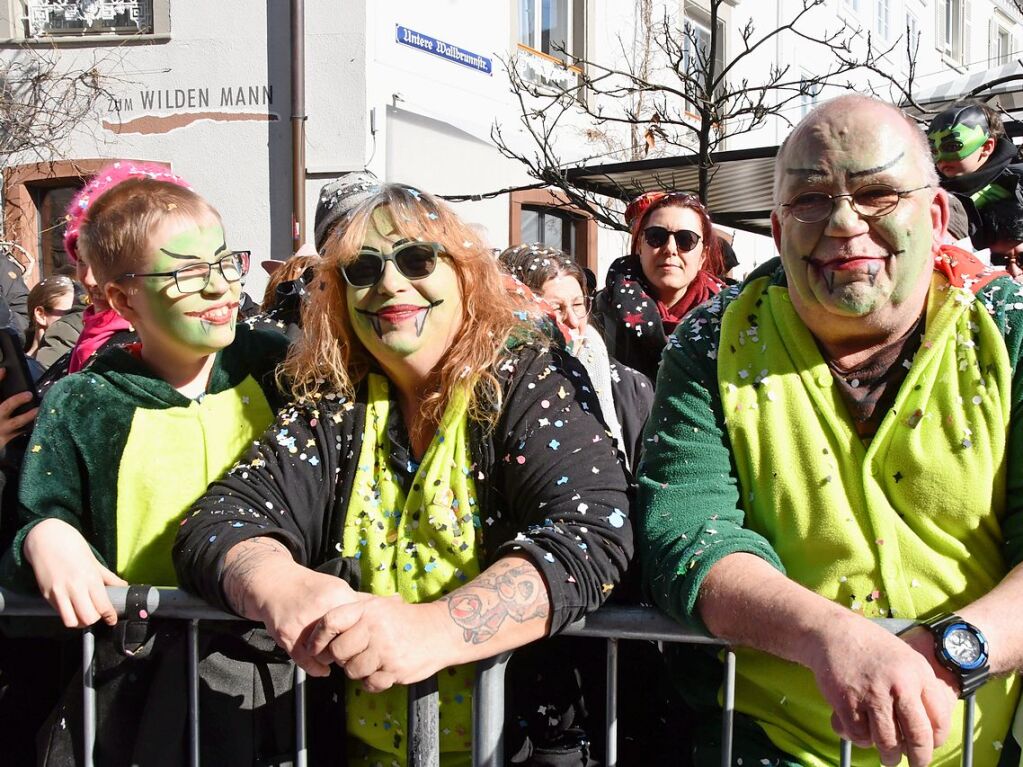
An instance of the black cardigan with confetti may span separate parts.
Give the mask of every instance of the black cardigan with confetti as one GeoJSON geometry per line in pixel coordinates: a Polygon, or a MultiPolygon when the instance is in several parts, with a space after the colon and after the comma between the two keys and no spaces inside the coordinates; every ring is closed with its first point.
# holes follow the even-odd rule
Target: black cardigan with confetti
{"type": "MultiPolygon", "coordinates": [[[[552,634],[600,605],[623,576],[633,552],[633,533],[628,519],[630,487],[607,432],[594,413],[599,412],[579,363],[562,352],[527,346],[510,353],[499,367],[505,398],[498,424],[487,436],[477,427],[472,438],[481,521],[480,557],[483,568],[510,552],[528,555],[545,577],[552,605],[552,634]]],[[[201,497],[181,527],[173,554],[181,586],[228,610],[220,585],[225,555],[235,544],[252,537],[271,536],[285,544],[300,565],[340,572],[358,572],[358,567],[329,567],[336,557],[365,424],[365,386],[352,403],[342,404],[335,399],[286,408],[247,457],[201,497]]]]}

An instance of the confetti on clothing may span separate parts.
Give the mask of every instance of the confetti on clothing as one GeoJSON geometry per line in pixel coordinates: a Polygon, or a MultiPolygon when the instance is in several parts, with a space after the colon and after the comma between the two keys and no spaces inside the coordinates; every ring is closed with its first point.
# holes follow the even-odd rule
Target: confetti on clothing
{"type": "MultiPolygon", "coordinates": [[[[649,583],[657,603],[682,620],[694,620],[696,596],[705,573],[724,556],[739,551],[756,554],[807,587],[867,617],[913,618],[952,608],[986,593],[1023,554],[1023,539],[1016,533],[1023,500],[1005,494],[1009,445],[1023,446],[1023,424],[1009,420],[1023,395],[1012,383],[1023,337],[1023,305],[1015,309],[1021,287],[1007,278],[988,283],[976,297],[969,289],[953,287],[938,271],[930,292],[923,339],[894,403],[865,447],[816,344],[793,309],[780,267],[774,262],[688,317],[678,328],[665,355],[640,482],[650,571],[661,573],[649,583]],[[676,573],[666,572],[660,562],[679,563],[676,573]]],[[[754,651],[742,651],[737,709],[754,717],[777,747],[809,764],[827,763],[838,752],[829,712],[808,671],[754,651]]],[[[996,679],[977,695],[983,711],[977,744],[1004,738],[1020,690],[1017,679],[996,679]]],[[[958,763],[961,721],[952,725],[949,745],[938,752],[935,764],[958,763]]]]}
{"type": "Polygon", "coordinates": [[[695,307],[714,296],[721,290],[723,283],[708,272],[700,271],[686,295],[672,307],[666,307],[652,295],[652,289],[643,274],[638,255],[629,255],[617,259],[610,265],[606,278],[606,287],[596,296],[593,323],[599,327],[611,356],[654,380],[667,338],[682,318],[695,307]]]}
{"type": "MultiPolygon", "coordinates": [[[[457,391],[447,406],[440,426],[415,473],[407,498],[389,466],[388,412],[390,399],[386,377],[370,374],[366,425],[343,535],[342,556],[358,558],[362,576],[360,590],[382,596],[399,594],[404,601],[414,604],[433,601],[475,578],[480,572],[474,516],[477,511],[477,500],[472,471],[472,457],[468,446],[467,393],[457,391]]],[[[403,761],[407,746],[407,696],[405,687],[396,687],[373,695],[350,683],[346,688],[347,732],[364,743],[369,749],[357,748],[359,763],[403,761]]],[[[446,763],[459,752],[471,757],[472,703],[475,664],[456,667],[439,676],[440,749],[446,763]]]]}
{"type": "Polygon", "coordinates": [[[242,455],[271,422],[279,400],[272,371],[286,351],[286,339],[276,334],[239,329],[234,342],[216,355],[207,392],[200,402],[187,398],[157,376],[138,358],[138,347],[118,347],[102,353],[87,370],[63,378],[52,387],[43,402],[33,435],[33,447],[24,461],[20,491],[23,524],[10,551],[11,572],[5,574],[14,583],[35,585],[30,566],[23,560],[22,543],[30,528],[44,519],[57,517],[84,533],[106,565],[131,582],[170,586],[178,583],[169,554],[178,525],[192,503],[242,455]]]}
{"type": "MultiPolygon", "coordinates": [[[[584,375],[578,363],[559,349],[528,346],[513,348],[495,368],[501,380],[503,401],[500,417],[492,428],[471,421],[468,426],[469,473],[476,492],[466,491],[466,501],[452,488],[462,526],[465,522],[463,504],[472,506],[477,560],[484,569],[506,553],[527,555],[544,576],[550,598],[553,633],[601,605],[627,568],[633,545],[627,480],[610,439],[593,413],[596,405],[575,383],[584,375]],[[554,437],[560,442],[557,452],[546,447],[554,437]]],[[[352,501],[359,466],[368,466],[362,455],[369,410],[367,383],[362,383],[353,402],[342,402],[336,395],[284,409],[253,451],[222,480],[213,484],[181,527],[174,555],[185,586],[218,606],[226,607],[217,575],[224,554],[244,539],[271,534],[287,546],[300,564],[316,567],[339,556],[338,544],[355,506],[352,501]]],[[[380,513],[391,512],[387,524],[402,524],[406,505],[380,503],[380,513]]],[[[412,556],[396,553],[395,563],[426,566],[417,545],[412,556]]],[[[380,500],[371,492],[364,508],[380,500]]]]}

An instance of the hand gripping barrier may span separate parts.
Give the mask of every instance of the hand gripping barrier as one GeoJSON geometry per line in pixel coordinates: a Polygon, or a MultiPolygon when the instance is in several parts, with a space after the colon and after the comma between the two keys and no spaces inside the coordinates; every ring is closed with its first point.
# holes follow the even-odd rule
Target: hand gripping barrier
{"type": "MultiPolygon", "coordinates": [[[[607,767],[617,767],[617,733],[618,645],[621,640],[646,640],[719,646],[725,651],[721,767],[731,766],[736,657],[723,640],[683,627],[653,607],[605,607],[568,627],[562,635],[604,639],[607,643],[606,687],[607,767]]],[[[150,616],[188,621],[188,657],[189,765],[195,767],[200,763],[199,724],[198,632],[200,620],[244,620],[216,609],[199,599],[180,590],[150,587],[144,596],[145,606],[150,616]]],[[[473,702],[473,767],[503,767],[504,673],[511,653],[504,653],[476,664],[478,669],[473,702]]],[[[432,677],[409,687],[407,767],[439,767],[440,759],[437,679],[432,677]]],[[[96,643],[91,628],[82,631],[84,767],[92,767],[96,710],[92,671],[96,643]]],[[[7,617],[52,617],[55,613],[44,599],[0,589],[0,615],[7,617]]],[[[295,767],[309,766],[306,733],[305,672],[295,667],[295,767]]],[[[962,767],[972,767],[975,703],[972,695],[965,699],[962,767]]],[[[126,615],[129,588],[107,588],[112,603],[120,618],[126,615]]],[[[903,620],[883,620],[875,622],[895,634],[913,624],[903,620]]],[[[847,767],[851,764],[851,744],[844,740],[840,742],[839,765],[847,767]]]]}

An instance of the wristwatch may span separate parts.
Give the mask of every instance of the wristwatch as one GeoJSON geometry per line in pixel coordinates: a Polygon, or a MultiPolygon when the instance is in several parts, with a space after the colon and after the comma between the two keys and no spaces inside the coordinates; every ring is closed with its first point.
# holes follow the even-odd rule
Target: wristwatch
{"type": "Polygon", "coordinates": [[[943,613],[922,623],[934,636],[936,657],[942,665],[957,675],[960,683],[960,699],[969,696],[985,683],[990,675],[988,643],[982,632],[976,627],[954,614],[943,613]]]}

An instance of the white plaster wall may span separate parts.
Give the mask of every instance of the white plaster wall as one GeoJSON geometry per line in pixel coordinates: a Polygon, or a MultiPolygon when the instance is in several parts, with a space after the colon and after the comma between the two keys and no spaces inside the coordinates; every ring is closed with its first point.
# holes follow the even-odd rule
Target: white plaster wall
{"type": "MultiPolygon", "coordinates": [[[[251,248],[256,261],[290,251],[290,152],[289,19],[287,3],[253,3],[242,0],[174,0],[171,10],[171,40],[154,44],[55,49],[63,64],[72,70],[95,65],[111,79],[112,89],[123,106],[119,114],[106,104],[101,123],[84,125],[55,159],[133,158],[166,161],[222,212],[230,247],[251,248]],[[116,133],[111,126],[144,117],[187,116],[203,111],[260,114],[272,119],[240,121],[199,120],[165,133],[116,133]],[[210,105],[179,108],[143,104],[141,92],[167,91],[208,88],[210,105]],[[221,89],[268,85],[272,87],[272,103],[221,106],[221,89]]],[[[261,269],[254,269],[247,288],[252,295],[261,295],[266,276],[261,269]]],[[[36,157],[13,157],[11,164],[36,161],[36,157]]],[[[15,55],[10,49],[0,52],[3,57],[15,55]]]]}

